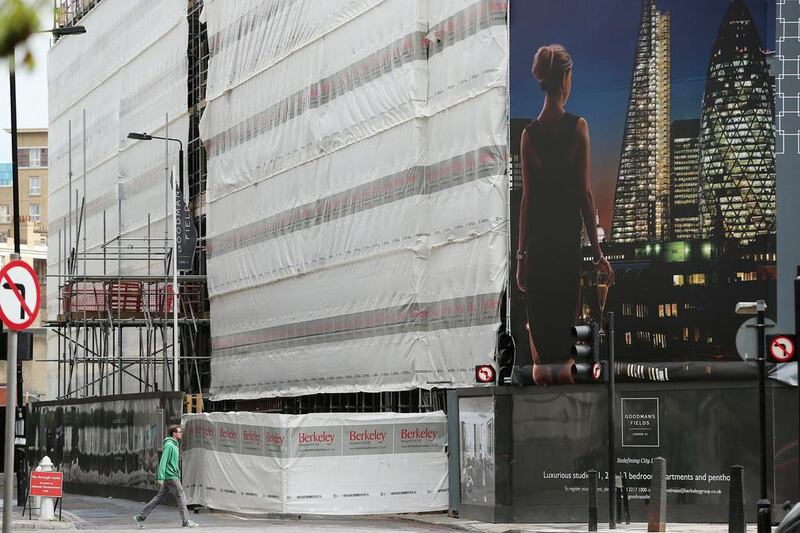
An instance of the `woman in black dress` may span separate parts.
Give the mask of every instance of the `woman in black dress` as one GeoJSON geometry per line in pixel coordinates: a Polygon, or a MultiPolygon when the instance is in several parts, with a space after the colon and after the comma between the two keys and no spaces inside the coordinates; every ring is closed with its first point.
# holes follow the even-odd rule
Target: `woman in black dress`
{"type": "Polygon", "coordinates": [[[599,245],[595,221],[595,208],[590,185],[590,138],[587,121],[565,111],[564,107],[570,95],[572,76],[572,59],[562,45],[541,46],[534,58],[532,72],[546,96],[539,116],[522,132],[521,155],[523,186],[517,255],[517,287],[524,292],[533,369],[533,379],[536,384],[572,382],[570,348],[575,343],[568,333],[578,317],[581,259],[580,234],[582,219],[594,254],[594,265],[607,277],[609,285],[613,283],[614,274],[599,245]],[[564,363],[560,367],[552,363],[564,363]]]}

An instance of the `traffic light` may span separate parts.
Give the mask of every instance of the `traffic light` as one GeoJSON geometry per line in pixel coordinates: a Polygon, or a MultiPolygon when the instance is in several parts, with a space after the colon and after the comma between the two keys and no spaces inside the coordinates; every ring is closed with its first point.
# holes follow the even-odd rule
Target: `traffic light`
{"type": "MultiPolygon", "coordinates": [[[[17,337],[17,361],[29,361],[33,359],[33,334],[29,332],[18,332],[17,337]]],[[[1,333],[0,336],[0,360],[7,361],[7,333],[4,328],[0,328],[1,333]]]]}
{"type": "Polygon", "coordinates": [[[498,333],[497,342],[497,353],[498,381],[499,384],[505,384],[506,378],[510,378],[513,370],[515,355],[515,348],[513,339],[511,335],[508,331],[504,330],[498,333]]]}
{"type": "Polygon", "coordinates": [[[572,337],[576,339],[576,343],[571,349],[571,354],[575,361],[572,368],[572,378],[577,383],[599,382],[606,380],[606,373],[605,362],[601,361],[600,354],[601,347],[599,325],[596,321],[591,321],[587,324],[573,326],[571,330],[572,337]]]}

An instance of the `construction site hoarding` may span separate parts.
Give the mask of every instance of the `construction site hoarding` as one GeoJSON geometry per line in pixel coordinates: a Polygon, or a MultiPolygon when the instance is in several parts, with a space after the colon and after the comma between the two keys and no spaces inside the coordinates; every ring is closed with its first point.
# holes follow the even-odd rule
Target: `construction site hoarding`
{"type": "Polygon", "coordinates": [[[251,514],[270,512],[350,515],[437,511],[446,510],[448,501],[447,440],[446,415],[440,412],[418,414],[376,413],[338,413],[291,415],[239,412],[184,415],[183,483],[189,502],[217,509],[251,514]]]}
{"type": "Polygon", "coordinates": [[[56,471],[63,472],[65,490],[72,492],[140,498],[147,497],[158,488],[156,474],[162,442],[169,424],[179,422],[182,408],[182,394],[168,393],[144,394],[39,402],[31,404],[27,425],[28,463],[32,470],[44,456],[50,457],[56,471]]]}
{"type": "Polygon", "coordinates": [[[724,362],[742,362],[734,341],[743,318],[734,314],[736,302],[766,300],[768,314],[774,317],[776,273],[776,200],[774,72],[768,51],[775,48],[775,0],[712,0],[696,3],[677,0],[532,2],[517,0],[510,3],[511,268],[509,272],[510,326],[515,340],[517,365],[542,364],[532,372],[537,383],[570,382],[571,326],[596,320],[603,324],[611,311],[615,315],[617,372],[636,379],[669,380],[691,366],[697,375],[713,378],[724,362]]]}
{"type": "Polygon", "coordinates": [[[199,128],[208,156],[208,284],[211,303],[212,399],[241,399],[327,392],[380,391],[473,385],[475,365],[492,361],[500,317],[501,296],[507,277],[507,2],[498,0],[428,2],[403,0],[234,2],[206,1],[202,16],[207,25],[210,52],[206,109],[199,128]]]}

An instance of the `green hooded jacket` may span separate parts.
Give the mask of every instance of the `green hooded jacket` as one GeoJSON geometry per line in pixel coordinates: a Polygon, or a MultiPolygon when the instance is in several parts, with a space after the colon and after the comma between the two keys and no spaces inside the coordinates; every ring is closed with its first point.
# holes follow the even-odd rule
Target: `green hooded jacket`
{"type": "Polygon", "coordinates": [[[164,439],[162,444],[163,449],[157,472],[157,481],[180,479],[179,454],[179,446],[177,440],[170,436],[164,439]]]}

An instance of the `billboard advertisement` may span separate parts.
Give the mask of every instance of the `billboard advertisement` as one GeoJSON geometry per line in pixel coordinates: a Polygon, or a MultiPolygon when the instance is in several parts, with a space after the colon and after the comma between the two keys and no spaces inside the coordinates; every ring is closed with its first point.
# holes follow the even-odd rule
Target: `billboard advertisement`
{"type": "Polygon", "coordinates": [[[579,0],[546,3],[518,0],[510,4],[510,139],[511,161],[510,328],[515,339],[517,366],[532,365],[532,380],[538,384],[571,382],[570,327],[595,319],[604,324],[608,312],[614,312],[616,327],[616,359],[624,363],[689,362],[710,371],[719,362],[739,361],[734,336],[742,320],[734,314],[735,302],[763,299],[774,309],[776,268],[774,79],[770,51],[775,49],[775,2],[766,0],[658,0],[594,2],[579,0]]]}

